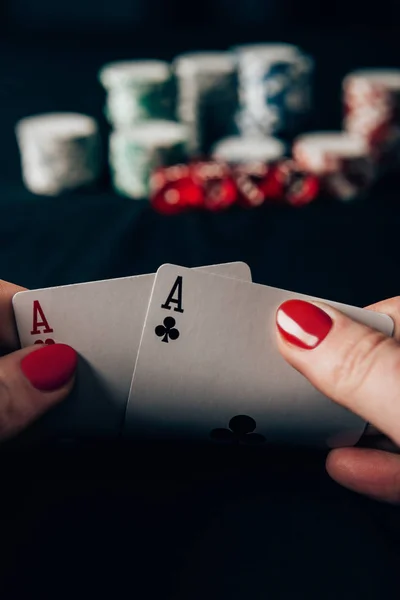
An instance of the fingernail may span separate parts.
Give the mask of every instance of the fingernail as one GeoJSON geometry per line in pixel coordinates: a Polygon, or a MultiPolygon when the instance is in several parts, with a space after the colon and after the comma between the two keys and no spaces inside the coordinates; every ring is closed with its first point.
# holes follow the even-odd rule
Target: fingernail
{"type": "Polygon", "coordinates": [[[45,346],[38,350],[32,352],[23,358],[21,362],[21,368],[25,376],[35,388],[41,391],[54,391],[64,386],[72,377],[76,369],[78,356],[74,349],[67,345],[63,344],[54,344],[45,346]]]}
{"type": "Polygon", "coordinates": [[[277,326],[280,333],[283,338],[290,343],[303,349],[312,349],[318,346],[325,338],[328,334],[333,324],[331,317],[321,309],[313,304],[302,300],[290,300],[281,304],[277,312],[276,319],[277,326]]]}

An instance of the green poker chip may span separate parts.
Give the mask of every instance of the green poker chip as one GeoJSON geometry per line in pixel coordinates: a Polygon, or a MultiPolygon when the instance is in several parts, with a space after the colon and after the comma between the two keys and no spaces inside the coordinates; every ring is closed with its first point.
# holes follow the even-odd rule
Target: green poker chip
{"type": "Polygon", "coordinates": [[[146,198],[149,194],[149,182],[152,171],[159,167],[171,165],[186,161],[188,152],[188,131],[184,125],[172,121],[160,120],[149,120],[129,129],[119,129],[112,132],[110,137],[109,158],[112,180],[114,188],[118,193],[132,199],[139,199],[146,198]]]}
{"type": "Polygon", "coordinates": [[[105,116],[113,128],[128,128],[140,122],[153,119],[170,120],[175,119],[176,91],[176,83],[169,64],[163,61],[141,60],[137,61],[125,61],[110,63],[104,66],[99,73],[99,79],[107,93],[105,111],[105,116]]]}

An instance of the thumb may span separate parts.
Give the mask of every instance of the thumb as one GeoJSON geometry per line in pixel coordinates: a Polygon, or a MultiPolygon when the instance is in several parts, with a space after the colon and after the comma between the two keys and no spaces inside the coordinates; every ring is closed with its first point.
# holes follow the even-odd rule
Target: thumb
{"type": "Polygon", "coordinates": [[[395,340],[350,319],[334,308],[319,302],[311,303],[300,300],[291,300],[282,304],[277,311],[278,345],[282,355],[290,364],[308,378],[313,385],[330,398],[374,425],[399,445],[400,441],[400,346],[395,340]]]}
{"type": "Polygon", "coordinates": [[[16,435],[51,407],[64,399],[72,389],[77,365],[77,353],[69,346],[62,344],[55,344],[46,346],[26,348],[0,358],[0,442],[16,435]]]}

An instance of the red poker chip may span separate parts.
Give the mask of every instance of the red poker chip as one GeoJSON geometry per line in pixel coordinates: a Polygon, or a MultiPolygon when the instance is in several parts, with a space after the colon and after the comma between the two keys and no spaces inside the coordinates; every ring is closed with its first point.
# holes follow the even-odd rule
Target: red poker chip
{"type": "Polygon", "coordinates": [[[380,148],[385,146],[391,135],[393,128],[389,123],[384,122],[378,125],[375,129],[370,132],[369,138],[369,142],[372,147],[380,148]]]}
{"type": "Polygon", "coordinates": [[[366,80],[359,80],[350,76],[345,82],[344,89],[345,127],[350,131],[365,138],[369,143],[375,159],[381,161],[381,155],[390,144],[398,119],[399,100],[397,93],[385,85],[366,80]]]}

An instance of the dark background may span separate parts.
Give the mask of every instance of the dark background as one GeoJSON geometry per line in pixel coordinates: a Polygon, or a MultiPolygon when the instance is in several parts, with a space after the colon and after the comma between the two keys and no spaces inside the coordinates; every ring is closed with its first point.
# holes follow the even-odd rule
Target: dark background
{"type": "Polygon", "coordinates": [[[315,26],[321,29],[333,27],[385,26],[394,26],[399,15],[399,7],[396,0],[384,0],[378,4],[374,2],[364,2],[360,0],[341,0],[322,4],[316,0],[253,0],[234,2],[226,0],[205,0],[198,4],[189,5],[185,0],[121,0],[98,2],[94,0],[76,0],[56,2],[48,0],[3,0],[3,26],[7,27],[44,30],[50,28],[67,31],[116,32],[127,31],[132,32],[145,26],[154,31],[161,30],[167,26],[218,27],[222,28],[228,24],[243,27],[252,27],[259,25],[265,27],[315,26]]]}
{"type": "MultiPolygon", "coordinates": [[[[94,115],[100,121],[105,144],[108,129],[102,115],[104,96],[96,78],[99,67],[108,60],[149,57],[171,59],[180,52],[197,49],[224,49],[241,42],[286,41],[299,44],[316,58],[315,107],[310,128],[339,128],[341,123],[340,86],[345,73],[361,66],[400,66],[399,5],[393,0],[366,3],[356,0],[319,3],[315,1],[205,0],[194,4],[179,0],[123,0],[91,1],[9,0],[0,6],[0,277],[32,288],[153,272],[165,261],[189,266],[244,259],[252,269],[254,281],[360,305],[398,294],[400,209],[397,175],[381,180],[362,202],[348,205],[323,200],[301,210],[261,208],[255,211],[231,210],[223,214],[192,213],[168,218],[153,213],[145,202],[134,202],[115,196],[109,189],[107,171],[99,188],[58,198],[36,198],[23,188],[13,127],[22,116],[52,110],[75,110],[94,115]]],[[[262,454],[247,448],[234,450],[146,446],[88,446],[23,450],[10,443],[0,453],[1,492],[0,497],[0,592],[3,598],[113,598],[128,597],[196,599],[232,598],[379,599],[396,592],[399,554],[397,510],[361,498],[334,485],[324,473],[325,452],[296,448],[271,448],[262,454]]]]}

